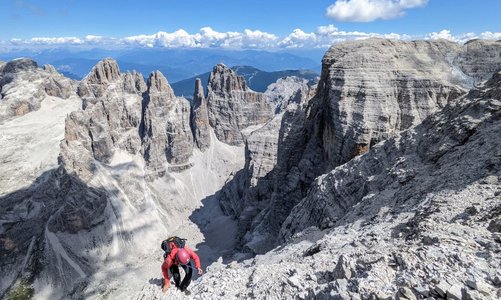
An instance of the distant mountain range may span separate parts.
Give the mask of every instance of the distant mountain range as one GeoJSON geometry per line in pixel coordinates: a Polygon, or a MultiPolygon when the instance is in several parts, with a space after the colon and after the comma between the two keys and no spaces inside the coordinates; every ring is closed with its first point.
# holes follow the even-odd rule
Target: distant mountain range
{"type": "MultiPolygon", "coordinates": [[[[246,82],[251,89],[258,92],[264,92],[270,84],[275,82],[282,77],[294,76],[310,80],[320,76],[314,70],[287,70],[267,72],[251,66],[235,66],[231,68],[240,76],[244,76],[246,82]]],[[[207,88],[207,84],[211,71],[186,79],[170,84],[176,95],[191,99],[193,97],[196,78],[200,78],[205,89],[207,88]]]]}
{"type": "Polygon", "coordinates": [[[234,50],[202,49],[147,49],[143,48],[123,50],[112,50],[94,49],[86,50],[64,49],[60,49],[38,51],[26,50],[18,50],[6,53],[0,53],[0,60],[8,61],[20,57],[28,57],[33,59],[41,65],[46,64],[51,64],[60,72],[73,79],[81,79],[88,73],[97,62],[106,57],[114,57],[121,67],[121,71],[136,70],[146,77],[154,70],[160,70],[170,82],[177,82],[211,70],[213,66],[219,63],[223,63],[229,66],[252,66],[261,70],[269,72],[280,70],[292,70],[307,69],[319,72],[321,67],[321,58],[323,53],[319,51],[301,52],[284,51],[274,52],[251,50],[240,51],[234,50]]]}

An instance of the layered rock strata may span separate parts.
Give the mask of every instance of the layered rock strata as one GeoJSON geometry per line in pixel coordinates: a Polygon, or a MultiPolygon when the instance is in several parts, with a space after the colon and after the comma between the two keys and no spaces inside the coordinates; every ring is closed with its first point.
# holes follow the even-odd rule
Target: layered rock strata
{"type": "MultiPolygon", "coordinates": [[[[367,151],[377,143],[393,136],[399,132],[420,123],[428,116],[456,99],[484,77],[501,58],[490,55],[476,55],[481,52],[489,53],[500,48],[499,43],[486,41],[474,42],[477,47],[463,46],[445,41],[425,41],[407,42],[377,39],[336,44],[324,56],[322,74],[315,97],[311,101],[304,115],[288,115],[283,122],[296,123],[298,127],[288,132],[282,127],[283,134],[278,147],[277,163],[273,171],[274,176],[272,187],[267,190],[266,197],[258,199],[265,208],[250,222],[253,229],[249,230],[243,243],[255,251],[262,251],[274,245],[277,234],[294,206],[303,199],[315,178],[367,151]],[[467,61],[476,67],[464,65],[465,57],[471,57],[467,61]]],[[[233,198],[238,198],[245,193],[241,193],[233,198]]]]}
{"type": "MultiPolygon", "coordinates": [[[[268,252],[249,259],[226,264],[219,261],[211,265],[207,273],[190,287],[194,299],[230,298],[242,298],[355,299],[497,299],[501,297],[501,273],[498,266],[501,262],[500,230],[501,158],[499,133],[501,129],[501,72],[484,86],[452,101],[441,110],[427,117],[423,122],[371,148],[368,152],[317,178],[306,198],[295,209],[282,228],[281,234],[288,242],[268,252]]],[[[136,299],[161,297],[161,290],[149,285],[136,295],[136,299]]],[[[173,291],[172,296],[182,297],[181,292],[173,291]]]]}
{"type": "Polygon", "coordinates": [[[272,109],[265,96],[261,93],[256,93],[248,88],[243,77],[236,75],[234,71],[222,64],[218,64],[213,70],[209,78],[207,97],[207,101],[210,124],[219,140],[231,145],[241,145],[245,142],[241,131],[247,127],[264,123],[272,118],[272,109]]]}
{"type": "MultiPolygon", "coordinates": [[[[280,235],[284,239],[310,226],[321,228],[330,227],[353,222],[356,217],[352,212],[361,210],[356,206],[363,206],[370,211],[371,205],[415,209],[427,194],[437,194],[444,190],[463,189],[484,178],[490,178],[496,182],[501,173],[501,153],[497,148],[501,140],[495,137],[495,132],[501,128],[501,72],[496,74],[481,90],[473,90],[467,95],[426,119],[422,124],[404,132],[399,137],[380,144],[367,154],[351,161],[318,178],[307,195],[293,210],[282,227],[280,235]],[[490,141],[487,146],[484,141],[490,141]]],[[[455,203],[443,203],[447,206],[455,203]]],[[[427,207],[432,208],[428,203],[427,207]]]]}

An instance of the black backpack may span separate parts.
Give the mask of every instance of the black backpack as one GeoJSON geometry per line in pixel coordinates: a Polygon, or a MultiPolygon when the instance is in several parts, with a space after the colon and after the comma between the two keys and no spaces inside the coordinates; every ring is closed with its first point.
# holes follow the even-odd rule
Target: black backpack
{"type": "Polygon", "coordinates": [[[184,239],[176,236],[172,236],[164,240],[161,244],[161,248],[164,252],[164,257],[165,259],[170,252],[171,252],[174,247],[180,248],[184,248],[187,239],[184,239]]]}

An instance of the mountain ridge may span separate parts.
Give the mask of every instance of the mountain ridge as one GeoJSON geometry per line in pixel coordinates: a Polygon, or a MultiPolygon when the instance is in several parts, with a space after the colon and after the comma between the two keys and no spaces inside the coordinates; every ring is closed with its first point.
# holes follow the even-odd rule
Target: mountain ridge
{"type": "MultiPolygon", "coordinates": [[[[230,68],[235,71],[238,76],[243,76],[251,89],[257,92],[265,92],[268,86],[281,78],[291,76],[295,76],[299,78],[303,78],[308,80],[312,80],[318,77],[318,74],[310,70],[287,70],[267,72],[258,69],[251,66],[234,66],[230,68]]],[[[204,89],[207,89],[207,83],[209,78],[210,72],[206,72],[177,82],[172,83],[172,86],[176,95],[190,98],[194,91],[192,82],[197,78],[201,79],[204,89]]]]}
{"type": "MultiPolygon", "coordinates": [[[[422,297],[482,299],[482,295],[500,296],[499,206],[501,167],[499,152],[500,74],[492,71],[501,68],[500,43],[480,40],[461,45],[445,41],[402,42],[383,39],[371,39],[334,45],[324,56],[320,82],[291,77],[278,79],[264,94],[251,90],[243,77],[221,63],[212,69],[206,94],[200,80],[195,82],[194,102],[176,96],[165,76],[159,71],[151,73],[146,83],[139,72],[121,72],[115,59],[104,59],[78,84],[72,81],[68,100],[57,90],[59,76],[53,67],[34,68],[30,62],[19,66],[20,73],[7,72],[6,91],[23,85],[34,73],[53,80],[41,80],[37,89],[19,89],[25,97],[43,91],[39,107],[1,123],[2,139],[8,141],[2,151],[2,178],[12,189],[2,192],[0,202],[0,292],[5,297],[26,286],[41,299],[119,297],[143,299],[169,297],[202,299],[213,298],[267,298],[338,299],[383,298],[414,299],[422,297]],[[207,273],[193,283],[191,297],[171,289],[165,297],[157,284],[161,254],[157,243],[168,235],[188,237],[189,246],[197,249],[207,273]],[[48,156],[32,155],[47,152],[48,156]]],[[[7,64],[0,63],[0,74],[7,64]]]]}

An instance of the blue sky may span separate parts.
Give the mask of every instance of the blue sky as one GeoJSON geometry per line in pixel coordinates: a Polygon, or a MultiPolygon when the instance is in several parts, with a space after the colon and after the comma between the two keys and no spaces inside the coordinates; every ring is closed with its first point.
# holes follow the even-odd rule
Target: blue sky
{"type": "Polygon", "coordinates": [[[434,38],[442,37],[460,41],[474,37],[501,38],[501,0],[304,0],[152,0],[146,1],[116,0],[0,0],[0,40],[5,48],[12,44],[33,45],[108,45],[135,44],[145,47],[189,47],[268,48],[280,47],[301,48],[325,47],[334,42],[347,39],[362,38],[376,35],[401,39],[434,38]]]}

